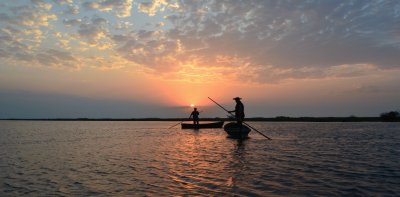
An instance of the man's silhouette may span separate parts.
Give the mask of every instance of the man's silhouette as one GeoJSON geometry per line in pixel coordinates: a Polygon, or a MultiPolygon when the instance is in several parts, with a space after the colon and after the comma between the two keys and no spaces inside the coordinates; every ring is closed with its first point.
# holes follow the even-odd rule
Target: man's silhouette
{"type": "Polygon", "coordinates": [[[194,108],[194,109],[191,114],[189,118],[193,116],[193,124],[195,125],[199,125],[199,111],[198,113],[197,108],[194,108]]]}
{"type": "Polygon", "coordinates": [[[244,106],[242,102],[241,103],[241,99],[240,97],[236,97],[232,99],[236,101],[236,103],[235,110],[231,111],[228,112],[235,112],[235,116],[237,123],[237,124],[242,125],[242,123],[244,119],[245,115],[244,110],[244,106]]]}

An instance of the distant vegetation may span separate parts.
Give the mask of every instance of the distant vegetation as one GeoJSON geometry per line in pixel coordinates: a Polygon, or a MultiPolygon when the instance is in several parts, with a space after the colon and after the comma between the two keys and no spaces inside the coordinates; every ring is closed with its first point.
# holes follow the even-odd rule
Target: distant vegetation
{"type": "MultiPolygon", "coordinates": [[[[400,122],[400,113],[397,111],[391,111],[389,112],[381,113],[379,117],[357,117],[353,115],[346,117],[297,117],[279,116],[268,118],[263,117],[259,117],[245,118],[245,121],[258,121],[281,122],[382,122],[380,121],[389,122],[400,122]]],[[[42,119],[12,119],[14,118],[6,119],[2,120],[34,120],[57,121],[191,121],[186,118],[158,118],[154,117],[152,118],[128,118],[124,119],[104,118],[79,118],[73,119],[75,118],[64,118],[42,119]]],[[[234,121],[234,118],[224,118],[216,117],[214,118],[200,118],[201,121],[217,121],[221,120],[228,121],[234,121]]]]}
{"type": "Polygon", "coordinates": [[[358,117],[354,116],[344,117],[292,117],[282,116],[278,116],[274,118],[246,118],[247,121],[264,121],[285,122],[377,122],[382,120],[378,117],[358,117]]]}
{"type": "MultiPolygon", "coordinates": [[[[278,117],[270,118],[259,117],[249,118],[245,118],[245,121],[254,121],[283,122],[378,122],[383,120],[379,117],[357,117],[353,116],[347,117],[298,117],[276,116],[278,117]]],[[[32,120],[55,121],[191,121],[186,118],[129,118],[125,119],[103,118],[66,118],[44,119],[16,119],[10,118],[12,119],[2,119],[5,120],[32,120]]],[[[234,119],[228,118],[222,118],[217,117],[213,118],[200,118],[201,121],[218,121],[222,120],[227,121],[234,121],[234,119]]]]}
{"type": "Polygon", "coordinates": [[[400,122],[400,113],[397,111],[389,111],[391,112],[386,112],[381,114],[380,117],[382,121],[391,122],[400,122]]]}

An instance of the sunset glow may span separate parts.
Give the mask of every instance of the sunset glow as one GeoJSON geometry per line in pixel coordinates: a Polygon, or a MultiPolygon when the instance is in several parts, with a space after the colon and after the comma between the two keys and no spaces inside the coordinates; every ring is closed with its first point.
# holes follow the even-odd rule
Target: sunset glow
{"type": "MultiPolygon", "coordinates": [[[[400,3],[395,1],[357,1],[353,2],[307,1],[211,1],[117,0],[81,1],[63,0],[57,1],[41,0],[0,1],[0,101],[3,112],[1,118],[16,117],[54,117],[97,116],[140,117],[155,116],[174,117],[183,115],[179,107],[189,105],[216,107],[207,97],[217,98],[226,105],[233,105],[232,98],[238,96],[243,98],[248,116],[271,116],[282,115],[305,116],[347,116],[351,115],[374,116],[383,111],[399,109],[400,95],[400,58],[400,35],[397,27],[400,19],[400,3]]],[[[209,113],[210,116],[222,115],[209,113]]]]}

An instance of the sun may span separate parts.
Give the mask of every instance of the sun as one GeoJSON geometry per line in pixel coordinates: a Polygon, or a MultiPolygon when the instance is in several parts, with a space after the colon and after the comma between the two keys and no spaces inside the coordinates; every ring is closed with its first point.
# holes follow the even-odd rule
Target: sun
{"type": "Polygon", "coordinates": [[[194,104],[190,104],[190,107],[194,107],[195,105],[194,104]]]}

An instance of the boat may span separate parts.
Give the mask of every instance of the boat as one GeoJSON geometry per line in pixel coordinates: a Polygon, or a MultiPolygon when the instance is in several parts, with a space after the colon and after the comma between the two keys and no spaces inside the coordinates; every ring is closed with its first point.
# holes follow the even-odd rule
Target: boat
{"type": "Polygon", "coordinates": [[[241,126],[235,122],[230,122],[224,126],[224,130],[227,132],[228,136],[228,137],[236,139],[243,139],[248,138],[248,134],[251,130],[250,128],[244,125],[241,125],[241,126]]]}
{"type": "Polygon", "coordinates": [[[224,121],[217,121],[219,122],[203,123],[197,125],[188,123],[181,123],[181,128],[184,129],[192,129],[209,128],[222,128],[222,127],[224,123],[224,121]]]}

